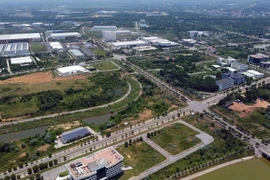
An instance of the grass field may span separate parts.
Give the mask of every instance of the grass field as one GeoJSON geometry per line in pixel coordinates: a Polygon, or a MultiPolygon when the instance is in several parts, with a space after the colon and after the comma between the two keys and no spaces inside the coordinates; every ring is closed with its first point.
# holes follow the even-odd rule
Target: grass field
{"type": "Polygon", "coordinates": [[[92,66],[99,70],[111,70],[119,68],[115,65],[115,64],[110,61],[105,61],[107,62],[103,62],[92,64],[90,65],[92,66]]]}
{"type": "Polygon", "coordinates": [[[106,52],[100,48],[95,48],[90,50],[98,56],[105,56],[106,54],[106,52]]]}
{"type": "Polygon", "coordinates": [[[127,106],[130,103],[139,95],[140,91],[140,87],[138,83],[134,80],[131,78],[126,76],[125,78],[130,84],[132,88],[130,95],[122,101],[111,106],[93,110],[92,111],[88,111],[71,114],[67,115],[59,116],[55,118],[48,118],[36,121],[17,124],[15,124],[11,126],[4,126],[0,127],[0,134],[4,134],[12,132],[22,131],[23,130],[35,128],[43,126],[60,124],[65,123],[71,122],[91,117],[100,116],[111,112],[115,112],[120,110],[127,106]]]}
{"type": "Polygon", "coordinates": [[[197,178],[194,180],[217,180],[215,179],[222,180],[229,180],[227,179],[234,180],[256,180],[254,179],[263,180],[269,180],[270,178],[270,170],[269,172],[270,166],[270,162],[264,159],[253,159],[248,161],[242,162],[217,170],[213,172],[197,178]]]}
{"type": "Polygon", "coordinates": [[[185,150],[190,148],[199,143],[200,141],[195,135],[199,133],[181,124],[177,123],[172,125],[168,127],[166,127],[160,130],[160,134],[158,134],[150,139],[152,139],[152,140],[163,148],[171,154],[174,155],[178,154],[185,150]]]}
{"type": "Polygon", "coordinates": [[[41,44],[31,44],[31,51],[34,52],[42,52],[47,51],[47,47],[45,45],[41,44]]]}
{"type": "Polygon", "coordinates": [[[132,166],[133,168],[134,169],[125,172],[125,174],[118,180],[126,180],[133,176],[136,176],[140,174],[140,173],[165,160],[165,157],[164,157],[146,143],[144,142],[136,142],[136,144],[133,144],[127,147],[123,146],[122,146],[118,148],[117,149],[124,158],[124,165],[127,166],[132,166]]]}

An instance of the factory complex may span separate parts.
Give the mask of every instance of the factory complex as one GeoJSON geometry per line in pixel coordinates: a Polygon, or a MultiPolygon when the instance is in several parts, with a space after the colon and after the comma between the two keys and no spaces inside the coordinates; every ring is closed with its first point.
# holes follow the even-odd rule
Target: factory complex
{"type": "Polygon", "coordinates": [[[56,70],[60,77],[61,75],[61,77],[73,75],[80,74],[88,73],[89,71],[85,68],[81,66],[77,65],[73,65],[75,66],[70,66],[59,68],[56,70]]]}

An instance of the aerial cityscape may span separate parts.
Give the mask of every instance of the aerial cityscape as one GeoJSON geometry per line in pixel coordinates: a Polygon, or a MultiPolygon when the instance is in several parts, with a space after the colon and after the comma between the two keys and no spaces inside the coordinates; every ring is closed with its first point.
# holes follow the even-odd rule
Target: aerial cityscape
{"type": "Polygon", "coordinates": [[[12,0],[0,0],[0,180],[168,180],[270,180],[270,0],[213,0],[139,0],[135,1],[123,0],[12,0]]]}

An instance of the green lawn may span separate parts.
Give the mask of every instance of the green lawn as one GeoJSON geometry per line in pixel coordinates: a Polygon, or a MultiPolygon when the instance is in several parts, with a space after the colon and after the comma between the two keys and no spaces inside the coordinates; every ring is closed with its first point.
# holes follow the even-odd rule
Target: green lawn
{"type": "Polygon", "coordinates": [[[115,65],[115,64],[110,61],[105,61],[107,62],[103,62],[92,64],[90,65],[92,66],[99,70],[111,70],[119,68],[115,65]]]}
{"type": "Polygon", "coordinates": [[[42,52],[47,51],[47,47],[45,45],[41,44],[31,44],[31,51],[34,52],[42,52]]]}
{"type": "Polygon", "coordinates": [[[135,144],[133,144],[127,147],[123,146],[122,146],[118,148],[117,149],[122,156],[124,156],[124,165],[127,166],[132,166],[133,170],[125,171],[125,174],[118,180],[126,180],[133,176],[137,176],[138,175],[142,172],[150,168],[155,165],[160,163],[165,160],[165,157],[164,157],[146,143],[144,142],[138,142],[135,144]]]}
{"type": "Polygon", "coordinates": [[[234,180],[256,180],[254,179],[263,180],[269,180],[270,178],[270,170],[269,172],[270,166],[270,162],[264,159],[253,159],[248,161],[242,162],[217,170],[213,172],[197,178],[194,180],[217,180],[215,179],[222,180],[229,180],[227,179],[234,180]]]}
{"type": "Polygon", "coordinates": [[[152,140],[163,148],[171,154],[174,155],[178,154],[184,151],[185,150],[190,148],[199,143],[200,141],[195,135],[199,133],[181,124],[178,123],[164,128],[160,130],[160,135],[159,133],[155,136],[151,138],[152,140]]]}

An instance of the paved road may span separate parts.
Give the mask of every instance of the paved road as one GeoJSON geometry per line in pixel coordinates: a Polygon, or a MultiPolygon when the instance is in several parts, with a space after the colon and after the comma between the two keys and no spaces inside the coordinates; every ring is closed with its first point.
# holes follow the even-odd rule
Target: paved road
{"type": "Polygon", "coordinates": [[[148,139],[146,139],[146,142],[155,149],[157,150],[167,158],[165,161],[155,166],[154,166],[147,170],[143,172],[139,175],[135,177],[130,178],[130,180],[138,180],[143,179],[154,173],[179,160],[189,155],[210,144],[214,141],[214,138],[211,136],[205,133],[193,126],[185,122],[180,120],[178,122],[183,124],[188,127],[200,133],[200,134],[196,136],[202,141],[201,143],[189,149],[184,151],[181,153],[177,155],[171,155],[159,146],[152,141],[148,139]]]}

